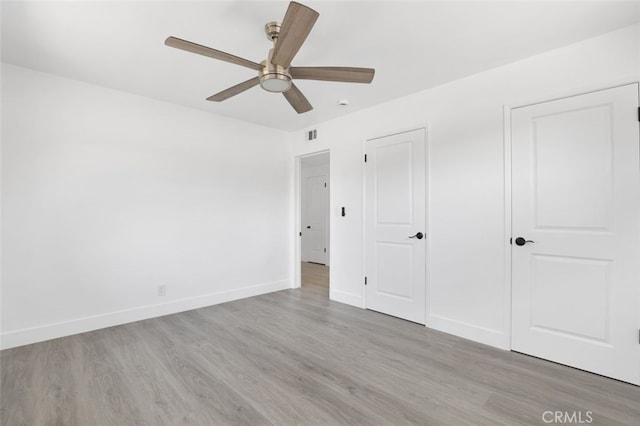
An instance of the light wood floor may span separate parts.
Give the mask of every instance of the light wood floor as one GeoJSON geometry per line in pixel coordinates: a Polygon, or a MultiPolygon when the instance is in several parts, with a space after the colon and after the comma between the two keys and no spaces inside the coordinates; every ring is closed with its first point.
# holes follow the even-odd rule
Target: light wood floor
{"type": "Polygon", "coordinates": [[[309,283],[300,289],[287,290],[197,310],[7,350],[1,352],[1,425],[6,426],[22,425],[113,426],[142,425],[445,425],[543,425],[542,416],[545,411],[583,412],[592,411],[593,425],[640,425],[640,388],[538,359],[481,345],[395,318],[329,301],[321,285],[309,283]]]}
{"type": "Polygon", "coordinates": [[[301,286],[308,292],[320,296],[329,297],[329,267],[324,265],[306,262],[301,262],[301,286]]]}

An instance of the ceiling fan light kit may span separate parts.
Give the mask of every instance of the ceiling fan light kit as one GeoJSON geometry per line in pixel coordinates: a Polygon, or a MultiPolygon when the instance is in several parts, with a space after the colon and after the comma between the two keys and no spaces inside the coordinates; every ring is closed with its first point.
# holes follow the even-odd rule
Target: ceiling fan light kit
{"type": "Polygon", "coordinates": [[[259,71],[260,85],[264,90],[276,93],[280,93],[288,91],[292,85],[292,79],[287,69],[281,66],[272,64],[271,62],[266,61],[262,61],[263,69],[259,71]]]}
{"type": "Polygon", "coordinates": [[[174,37],[168,37],[165,41],[165,45],[249,68],[258,71],[258,76],[226,89],[207,98],[210,101],[220,102],[239,94],[257,85],[270,92],[281,93],[299,115],[314,108],[293,82],[293,79],[301,79],[340,82],[363,83],[371,83],[375,73],[375,69],[367,68],[341,67],[292,67],[291,62],[309,34],[319,15],[315,10],[296,2],[290,2],[282,23],[271,21],[265,25],[265,31],[267,38],[273,42],[274,46],[269,52],[268,59],[258,63],[254,62],[211,48],[174,37]]]}

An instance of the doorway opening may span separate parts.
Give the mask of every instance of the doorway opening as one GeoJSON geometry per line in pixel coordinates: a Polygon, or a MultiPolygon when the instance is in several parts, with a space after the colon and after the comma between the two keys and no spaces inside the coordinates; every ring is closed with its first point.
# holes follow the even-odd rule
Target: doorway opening
{"type": "Polygon", "coordinates": [[[330,215],[329,198],[330,190],[330,153],[326,151],[299,158],[299,172],[298,176],[299,200],[298,208],[299,218],[299,236],[300,284],[302,288],[324,296],[329,297],[330,240],[330,215]]]}

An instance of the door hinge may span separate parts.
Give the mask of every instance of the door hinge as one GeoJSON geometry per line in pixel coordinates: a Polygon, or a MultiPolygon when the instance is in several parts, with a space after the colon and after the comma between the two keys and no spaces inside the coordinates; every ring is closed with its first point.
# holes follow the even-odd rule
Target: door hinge
{"type": "Polygon", "coordinates": [[[513,242],[513,238],[510,238],[510,243],[512,246],[513,242]]]}
{"type": "Polygon", "coordinates": [[[325,181],[324,185],[325,189],[327,187],[327,183],[325,181]]]}
{"type": "Polygon", "coordinates": [[[324,253],[328,252],[327,251],[326,247],[325,249],[324,247],[324,253]]]}
{"type": "Polygon", "coordinates": [[[299,236],[302,236],[302,232],[299,232],[299,236]]]}
{"type": "Polygon", "coordinates": [[[638,121],[640,121],[640,107],[638,107],[638,121]]]}
{"type": "Polygon", "coordinates": [[[364,284],[366,287],[367,283],[367,278],[365,275],[364,280],[364,284]]]}
{"type": "Polygon", "coordinates": [[[367,154],[364,154],[364,161],[366,164],[367,160],[367,154]]]}

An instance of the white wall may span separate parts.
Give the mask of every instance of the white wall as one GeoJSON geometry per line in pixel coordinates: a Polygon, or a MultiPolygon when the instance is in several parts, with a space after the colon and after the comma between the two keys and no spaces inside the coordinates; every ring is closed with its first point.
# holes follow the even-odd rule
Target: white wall
{"type": "Polygon", "coordinates": [[[223,301],[290,287],[289,266],[290,145],[286,141],[287,134],[198,111],[4,64],[2,68],[2,344],[5,348],[120,323],[217,303],[223,301]],[[167,296],[157,296],[157,285],[167,285],[167,296]]]}
{"type": "Polygon", "coordinates": [[[291,135],[295,156],[326,149],[331,151],[332,216],[331,299],[365,307],[363,280],[363,166],[364,140],[428,124],[429,222],[428,237],[428,313],[427,326],[499,347],[509,348],[510,300],[509,269],[505,211],[505,189],[504,104],[512,106],[564,96],[638,80],[640,76],[640,27],[634,26],[450,83],[315,126],[318,130],[319,140],[304,143],[302,131],[291,135]],[[347,208],[347,217],[339,217],[340,206],[347,208]]]}

